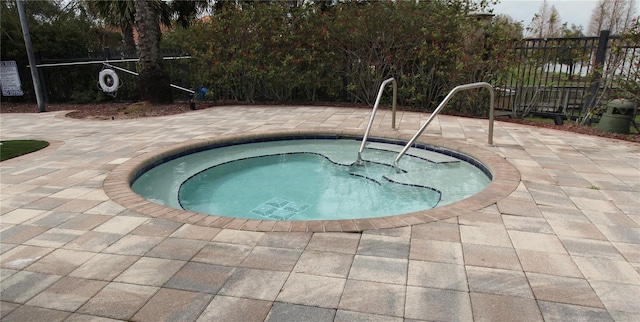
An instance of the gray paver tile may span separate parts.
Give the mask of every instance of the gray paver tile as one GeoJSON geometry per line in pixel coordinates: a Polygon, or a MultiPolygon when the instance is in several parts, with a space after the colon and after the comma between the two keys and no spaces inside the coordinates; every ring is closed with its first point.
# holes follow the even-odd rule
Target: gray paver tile
{"type": "Polygon", "coordinates": [[[463,245],[464,259],[464,264],[474,266],[488,267],[513,270],[521,270],[522,268],[516,252],[513,248],[489,246],[487,245],[465,244],[463,245]]]}
{"type": "Polygon", "coordinates": [[[20,271],[17,270],[1,268],[0,271],[0,282],[4,281],[6,279],[16,273],[20,271]]]}
{"type": "Polygon", "coordinates": [[[71,199],[71,200],[51,210],[53,211],[68,212],[83,212],[88,210],[94,207],[100,203],[100,201],[93,200],[71,199]]]}
{"type": "Polygon", "coordinates": [[[23,304],[49,286],[61,278],[61,276],[27,271],[20,271],[7,278],[0,286],[0,299],[3,301],[23,304]]]}
{"type": "Polygon", "coordinates": [[[523,270],[526,272],[531,272],[552,275],[574,277],[581,278],[583,275],[575,263],[571,256],[564,254],[549,253],[524,249],[520,249],[517,251],[523,270]]]}
{"type": "Polygon", "coordinates": [[[168,237],[184,224],[178,222],[165,219],[157,218],[152,218],[140,225],[130,233],[133,235],[154,236],[159,237],[168,237]]]}
{"type": "Polygon", "coordinates": [[[144,256],[163,258],[166,259],[181,260],[185,261],[189,260],[193,257],[207,244],[206,241],[171,238],[167,238],[161,242],[148,252],[144,256]]]}
{"type": "Polygon", "coordinates": [[[411,236],[411,226],[406,226],[408,227],[391,228],[372,230],[365,231],[364,230],[363,235],[369,234],[376,235],[387,236],[391,237],[410,238],[411,236]]]}
{"type": "Polygon", "coordinates": [[[557,236],[549,234],[532,233],[528,232],[514,231],[509,231],[509,236],[510,236],[514,246],[517,250],[521,249],[525,249],[544,252],[563,254],[567,253],[564,247],[557,236]]]}
{"type": "Polygon", "coordinates": [[[58,248],[75,239],[83,233],[83,231],[63,229],[57,228],[53,228],[23,243],[25,245],[38,246],[43,247],[58,248]]]}
{"type": "Polygon", "coordinates": [[[477,244],[501,247],[511,247],[512,245],[506,229],[501,225],[485,225],[481,226],[460,226],[460,233],[463,244],[477,244]]]}
{"type": "Polygon", "coordinates": [[[537,233],[541,233],[550,234],[554,232],[553,230],[545,218],[535,217],[524,217],[507,215],[503,215],[502,218],[504,222],[504,225],[507,230],[513,230],[530,232],[537,233]]]}
{"type": "Polygon", "coordinates": [[[76,310],[102,289],[108,282],[83,279],[72,277],[63,277],[30,300],[27,304],[32,306],[43,307],[51,309],[72,312],[76,310]]]}
{"type": "Polygon", "coordinates": [[[99,253],[70,273],[69,276],[88,279],[107,281],[111,281],[138,260],[140,257],[134,256],[99,253]]]}
{"type": "Polygon", "coordinates": [[[618,251],[609,241],[601,241],[597,240],[573,238],[564,237],[560,239],[567,250],[572,256],[593,257],[615,260],[623,260],[623,256],[618,251]]]}
{"type": "Polygon", "coordinates": [[[5,321],[46,321],[51,322],[60,321],[64,321],[72,313],[62,311],[47,309],[46,308],[34,307],[23,305],[13,311],[2,320],[5,321]]]}
{"type": "Polygon", "coordinates": [[[609,313],[604,309],[567,304],[544,301],[537,301],[545,321],[614,321],[609,313]]]}
{"type": "Polygon", "coordinates": [[[66,275],[81,265],[95,255],[96,253],[81,251],[61,249],[57,249],[37,261],[26,268],[29,271],[37,272],[49,274],[66,275]]]}
{"type": "Polygon", "coordinates": [[[360,280],[375,282],[394,284],[405,285],[407,281],[407,275],[408,261],[404,259],[378,257],[376,256],[368,256],[356,255],[353,262],[349,275],[349,279],[360,280]]]}
{"type": "Polygon", "coordinates": [[[193,239],[200,240],[209,241],[215,237],[222,229],[217,228],[198,226],[196,225],[184,224],[174,232],[169,237],[180,238],[193,239]]]}
{"type": "Polygon", "coordinates": [[[427,288],[407,286],[407,297],[405,311],[405,318],[420,320],[427,319],[435,321],[472,321],[472,313],[469,293],[450,290],[427,288]]]}
{"type": "Polygon", "coordinates": [[[462,248],[460,243],[437,241],[417,239],[413,239],[411,242],[409,258],[413,260],[417,260],[439,262],[455,264],[461,265],[464,264],[462,248]]]}
{"type": "Polygon", "coordinates": [[[617,243],[613,243],[614,246],[627,261],[634,263],[640,263],[640,245],[634,244],[617,243]]]}
{"type": "Polygon", "coordinates": [[[216,294],[236,269],[226,266],[212,265],[193,262],[189,262],[178,271],[164,286],[165,287],[207,293],[216,294]]]}
{"type": "Polygon", "coordinates": [[[544,321],[539,308],[534,299],[510,296],[478,293],[472,292],[470,295],[474,320],[479,321],[544,321]]]}
{"type": "Polygon", "coordinates": [[[62,247],[66,249],[87,251],[94,252],[100,252],[114,243],[124,236],[118,234],[106,233],[92,231],[88,231],[83,234],[77,238],[62,247]]]}
{"type": "Polygon", "coordinates": [[[107,322],[122,321],[120,320],[119,320],[103,317],[87,315],[85,314],[75,313],[71,315],[64,321],[67,322],[107,322]]]}
{"type": "Polygon", "coordinates": [[[108,253],[118,254],[125,255],[133,255],[142,256],[159,243],[164,239],[160,237],[150,237],[142,236],[128,235],[123,237],[116,242],[112,245],[106,248],[103,252],[108,253]]]}
{"type": "Polygon", "coordinates": [[[380,315],[369,314],[360,312],[347,311],[343,310],[338,310],[333,321],[336,322],[400,322],[407,321],[399,317],[395,317],[380,315]]]}
{"type": "Polygon", "coordinates": [[[610,260],[598,258],[588,258],[575,256],[574,261],[586,278],[590,280],[605,281],[617,283],[633,284],[637,286],[640,285],[640,275],[627,261],[610,260]]]}
{"type": "Polygon", "coordinates": [[[198,293],[180,290],[168,289],[162,288],[133,316],[132,320],[137,321],[195,321],[203,310],[210,302],[213,296],[209,294],[198,293]]]}
{"type": "Polygon", "coordinates": [[[290,276],[281,291],[276,300],[280,302],[284,302],[312,306],[328,308],[337,308],[341,296],[344,289],[345,279],[339,278],[301,274],[297,273],[290,276]]]}
{"type": "Polygon", "coordinates": [[[358,234],[325,233],[314,233],[309,242],[307,249],[312,250],[335,252],[349,254],[355,254],[358,248],[358,245],[360,241],[360,235],[358,234]]]}
{"type": "Polygon", "coordinates": [[[222,243],[229,243],[247,245],[251,246],[255,246],[265,233],[261,232],[240,231],[236,230],[221,230],[211,241],[222,243]]]}
{"type": "Polygon", "coordinates": [[[460,234],[459,227],[457,224],[438,222],[426,223],[428,224],[415,225],[411,227],[412,231],[411,236],[413,238],[433,240],[453,242],[460,242],[460,234]]]}
{"type": "Polygon", "coordinates": [[[302,254],[302,250],[270,247],[256,246],[240,265],[242,267],[254,268],[270,270],[291,271],[296,264],[302,254]]]}
{"type": "Polygon", "coordinates": [[[264,322],[295,322],[299,321],[318,322],[330,322],[334,320],[336,310],[323,308],[305,306],[285,303],[275,302],[264,322]]]}
{"type": "Polygon", "coordinates": [[[611,241],[627,243],[634,244],[640,244],[640,227],[611,226],[607,225],[597,225],[597,227],[607,239],[611,241]]]}
{"type": "Polygon", "coordinates": [[[404,314],[406,286],[378,283],[363,281],[348,280],[347,282],[338,308],[342,310],[352,311],[397,317],[402,317],[404,314]]]}
{"type": "Polygon", "coordinates": [[[547,221],[549,222],[557,236],[561,237],[570,237],[587,239],[600,240],[606,240],[605,236],[600,232],[596,226],[590,223],[573,221],[561,220],[557,220],[551,219],[547,221]]]}
{"type": "Polygon", "coordinates": [[[48,254],[54,250],[53,248],[49,248],[21,245],[12,248],[0,257],[0,265],[2,268],[15,269],[19,270],[24,268],[30,265],[48,254]]]}
{"type": "Polygon", "coordinates": [[[358,247],[357,254],[362,255],[385,257],[407,259],[409,258],[410,241],[408,238],[404,238],[367,234],[363,234],[358,247]]]}
{"type": "Polygon", "coordinates": [[[272,302],[257,300],[217,295],[210,303],[198,319],[198,321],[219,321],[242,322],[260,322],[264,321],[272,306],[272,302]]]}
{"type": "Polygon", "coordinates": [[[609,311],[617,311],[631,313],[638,315],[640,312],[640,305],[638,305],[638,299],[640,299],[640,286],[636,285],[616,283],[605,281],[590,281],[590,283],[596,293],[609,311]]]}
{"type": "Polygon", "coordinates": [[[58,226],[59,228],[80,230],[84,230],[86,231],[91,230],[113,217],[108,215],[94,214],[86,214],[82,213],[84,214],[79,214],[69,219],[63,223],[58,226]]]}
{"type": "Polygon", "coordinates": [[[118,282],[154,286],[161,286],[166,282],[187,263],[182,261],[154,258],[142,257],[113,280],[118,282]]]}
{"type": "Polygon", "coordinates": [[[125,235],[131,232],[135,229],[140,225],[148,221],[150,219],[143,217],[121,216],[115,216],[93,229],[94,231],[99,232],[116,234],[125,235]]]}
{"type": "Polygon", "coordinates": [[[512,296],[527,298],[534,298],[530,287],[525,275],[521,272],[491,268],[466,266],[470,292],[512,296]]]}
{"type": "Polygon", "coordinates": [[[155,287],[122,283],[110,283],[78,310],[78,313],[101,316],[114,319],[126,320],[131,318],[160,288],[155,287]]]}
{"type": "Polygon", "coordinates": [[[258,242],[259,247],[260,246],[283,248],[300,249],[302,250],[306,248],[313,234],[312,233],[290,232],[270,232],[264,234],[258,242]]]}
{"type": "MultiPolygon", "coordinates": [[[[4,255],[3,254],[17,246],[18,245],[5,243],[0,243],[0,255],[4,255]]],[[[2,229],[0,227],[0,233],[2,232],[2,229]]],[[[1,227],[2,223],[0,223],[0,225],[1,227]]]]}
{"type": "Polygon", "coordinates": [[[21,225],[17,225],[2,231],[2,233],[0,236],[0,242],[4,243],[15,244],[19,244],[24,242],[44,232],[50,228],[47,227],[39,226],[21,225]]]}
{"type": "Polygon", "coordinates": [[[469,291],[468,287],[465,266],[452,264],[431,262],[427,262],[410,260],[409,263],[407,285],[462,291],[469,291]],[[447,274],[442,274],[442,272],[447,272],[447,274]]]}
{"type": "MultiPolygon", "coordinates": [[[[112,216],[121,214],[127,209],[122,206],[110,200],[106,200],[89,209],[84,213],[89,214],[96,214],[107,215],[112,216]]],[[[92,198],[87,195],[83,195],[82,198],[92,198]]],[[[99,201],[103,200],[99,195],[98,197],[99,201]]]]}
{"type": "Polygon", "coordinates": [[[617,212],[611,213],[606,213],[598,211],[589,211],[585,210],[583,213],[592,223],[596,225],[615,226],[638,227],[638,224],[637,224],[625,214],[617,212]]]}
{"type": "Polygon", "coordinates": [[[26,222],[43,214],[47,212],[45,210],[25,209],[19,208],[14,210],[0,216],[0,220],[4,223],[9,224],[20,224],[26,222]]]}
{"type": "Polygon", "coordinates": [[[3,319],[9,314],[17,308],[21,306],[20,304],[7,302],[0,302],[0,319],[3,319]]]}
{"type": "Polygon", "coordinates": [[[541,217],[541,213],[536,204],[532,199],[526,198],[510,197],[505,198],[505,199],[498,201],[498,207],[501,213],[511,215],[529,217],[541,217]]]}
{"type": "Polygon", "coordinates": [[[604,306],[591,287],[587,280],[583,279],[564,277],[531,273],[526,274],[536,299],[553,302],[586,306],[604,309],[604,306]]]}
{"type": "Polygon", "coordinates": [[[346,278],[348,275],[354,259],[354,255],[319,251],[305,251],[300,257],[292,272],[301,273],[309,275],[315,275],[346,278]]]}
{"type": "Polygon", "coordinates": [[[43,214],[28,221],[27,223],[31,225],[50,227],[54,227],[58,226],[62,223],[66,222],[66,221],[74,218],[79,215],[78,213],[66,212],[55,212],[51,211],[43,214]]]}
{"type": "Polygon", "coordinates": [[[218,293],[222,295],[272,301],[276,299],[289,275],[288,272],[273,271],[244,268],[238,268],[237,267],[218,293]]]}
{"type": "Polygon", "coordinates": [[[238,266],[249,254],[253,247],[251,246],[212,242],[207,245],[197,254],[192,259],[192,261],[230,266],[238,266]]]}

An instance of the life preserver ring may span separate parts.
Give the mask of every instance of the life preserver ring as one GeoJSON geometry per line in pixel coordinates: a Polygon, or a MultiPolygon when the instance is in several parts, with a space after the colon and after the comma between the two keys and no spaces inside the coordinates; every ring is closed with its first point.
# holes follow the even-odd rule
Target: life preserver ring
{"type": "Polygon", "coordinates": [[[119,79],[117,75],[114,70],[110,69],[103,69],[99,74],[99,85],[103,92],[107,93],[111,93],[116,92],[119,86],[119,79]]]}

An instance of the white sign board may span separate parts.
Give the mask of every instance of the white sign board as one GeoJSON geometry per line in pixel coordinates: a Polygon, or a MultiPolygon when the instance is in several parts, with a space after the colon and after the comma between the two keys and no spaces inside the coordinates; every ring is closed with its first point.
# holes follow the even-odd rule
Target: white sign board
{"type": "Polygon", "coordinates": [[[25,93],[22,91],[21,84],[16,62],[14,61],[0,61],[0,85],[3,96],[21,96],[25,93]]]}

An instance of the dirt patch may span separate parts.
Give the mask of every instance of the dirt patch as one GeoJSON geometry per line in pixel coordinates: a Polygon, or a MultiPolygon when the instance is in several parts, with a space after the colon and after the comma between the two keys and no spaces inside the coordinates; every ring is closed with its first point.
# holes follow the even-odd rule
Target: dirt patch
{"type": "MultiPolygon", "coordinates": [[[[59,111],[72,111],[65,116],[78,119],[110,120],[131,119],[146,117],[153,117],[180,114],[191,111],[189,102],[177,102],[173,104],[163,105],[152,105],[148,102],[126,103],[110,103],[90,104],[48,104],[46,107],[48,112],[59,111]]],[[[608,133],[600,131],[596,128],[587,126],[583,126],[573,123],[569,123],[562,125],[558,125],[534,122],[517,119],[510,119],[506,118],[499,121],[504,121],[533,126],[566,131],[570,133],[577,133],[627,141],[631,142],[640,143],[640,134],[624,134],[608,133]]],[[[0,113],[37,113],[38,109],[36,104],[5,103],[0,104],[0,113]]],[[[236,102],[230,103],[196,102],[195,107],[196,110],[206,109],[216,106],[232,104],[236,105],[241,104],[236,102]]],[[[341,106],[334,103],[328,103],[328,105],[335,106],[341,106]]],[[[343,106],[356,107],[351,104],[345,104],[343,106]]],[[[275,103],[272,105],[283,105],[275,103]]]]}

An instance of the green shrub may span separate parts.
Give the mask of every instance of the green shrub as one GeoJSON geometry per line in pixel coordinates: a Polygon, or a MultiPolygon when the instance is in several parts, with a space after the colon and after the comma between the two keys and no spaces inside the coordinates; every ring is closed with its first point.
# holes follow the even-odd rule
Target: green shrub
{"type": "MultiPolygon", "coordinates": [[[[510,24],[502,20],[484,22],[468,13],[483,8],[486,4],[472,5],[462,0],[441,0],[437,1],[344,1],[332,6],[321,6],[312,5],[290,6],[283,2],[241,2],[237,5],[227,6],[187,30],[174,30],[165,36],[166,44],[183,47],[195,57],[190,62],[189,83],[211,89],[209,96],[215,100],[260,101],[305,101],[328,100],[373,104],[382,81],[393,76],[399,83],[399,103],[421,109],[433,109],[453,87],[465,83],[496,80],[513,60],[507,53],[514,34],[503,32],[510,24]]],[[[488,95],[472,93],[470,97],[459,98],[451,107],[468,114],[481,115],[486,113],[487,104],[480,104],[478,100],[487,101],[488,95]]],[[[385,103],[391,100],[385,96],[385,103]]]]}

